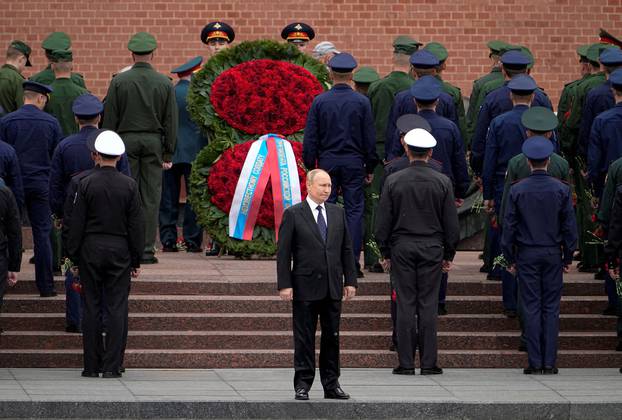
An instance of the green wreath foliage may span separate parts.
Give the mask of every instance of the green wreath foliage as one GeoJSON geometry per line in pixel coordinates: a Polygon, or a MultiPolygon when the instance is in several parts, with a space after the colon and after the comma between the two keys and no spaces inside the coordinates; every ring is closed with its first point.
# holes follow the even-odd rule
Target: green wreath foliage
{"type": "MultiPolygon", "coordinates": [[[[269,59],[286,61],[304,68],[314,75],[326,90],[329,85],[329,76],[325,65],[309,56],[300,52],[294,45],[267,40],[245,41],[234,47],[223,50],[214,56],[193,76],[188,95],[188,109],[192,118],[208,136],[210,142],[198,155],[194,163],[190,179],[190,191],[189,200],[196,214],[199,222],[212,238],[231,253],[241,257],[260,256],[270,256],[275,254],[276,248],[273,230],[255,225],[252,241],[243,241],[228,237],[228,216],[211,203],[211,195],[208,190],[206,180],[211,166],[225,150],[237,144],[258,139],[259,136],[245,133],[232,127],[216,114],[210,100],[211,87],[214,81],[221,73],[241,63],[257,59],[269,59]]],[[[303,130],[286,137],[291,141],[303,141],[303,130]]]]}

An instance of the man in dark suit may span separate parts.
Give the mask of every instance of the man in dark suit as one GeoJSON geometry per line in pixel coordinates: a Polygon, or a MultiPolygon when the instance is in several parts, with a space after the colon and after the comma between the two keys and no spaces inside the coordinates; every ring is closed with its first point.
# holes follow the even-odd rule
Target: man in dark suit
{"type": "Polygon", "coordinates": [[[340,374],[339,359],[339,325],[342,299],[348,300],[356,295],[357,275],[350,237],[347,228],[345,213],[341,207],[326,202],[331,193],[331,179],[328,173],[320,169],[314,169],[307,174],[307,199],[285,210],[279,232],[277,258],[277,279],[280,298],[287,301],[293,300],[294,363],[295,367],[294,384],[296,400],[309,400],[308,392],[312,385],[315,374],[315,336],[318,318],[321,324],[320,375],[325,398],[332,399],[348,399],[349,395],[341,389],[338,380],[340,374]]]}

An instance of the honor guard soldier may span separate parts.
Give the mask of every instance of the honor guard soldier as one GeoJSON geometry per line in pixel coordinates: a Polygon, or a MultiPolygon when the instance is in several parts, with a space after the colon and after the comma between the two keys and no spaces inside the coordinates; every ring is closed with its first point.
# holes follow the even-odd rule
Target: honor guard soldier
{"type": "Polygon", "coordinates": [[[15,149],[0,138],[0,177],[8,188],[10,188],[16,201],[20,215],[24,205],[24,193],[20,165],[15,149]]]}
{"type": "Polygon", "coordinates": [[[79,128],[74,116],[72,108],[73,103],[76,98],[89,92],[86,89],[76,84],[70,79],[73,59],[72,51],[66,50],[54,50],[50,56],[52,61],[51,65],[55,78],[51,84],[53,91],[46,106],[45,111],[55,116],[59,122],[63,131],[64,137],[78,132],[79,128]]]}
{"type": "MultiPolygon", "coordinates": [[[[5,184],[2,178],[0,178],[0,314],[2,311],[3,297],[9,287],[15,286],[17,279],[17,274],[20,270],[22,255],[22,239],[20,215],[15,199],[11,190],[5,184]]],[[[3,331],[0,324],[0,335],[3,331]]]]}
{"type": "Polygon", "coordinates": [[[525,374],[557,374],[556,364],[559,329],[559,314],[563,280],[562,272],[568,272],[576,245],[577,237],[575,217],[572,205],[572,194],[568,185],[551,176],[546,172],[550,157],[554,150],[554,145],[549,139],[542,137],[533,137],[523,144],[522,151],[528,159],[532,174],[514,185],[510,190],[503,226],[502,247],[504,256],[510,264],[510,271],[516,271],[520,284],[519,289],[523,313],[529,366],[523,370],[525,374]]]}
{"type": "Polygon", "coordinates": [[[284,27],[281,33],[281,37],[289,43],[294,44],[301,52],[305,53],[309,41],[313,40],[315,36],[315,32],[311,26],[305,23],[301,22],[294,22],[284,27]]]}
{"type": "MultiPolygon", "coordinates": [[[[615,101],[611,86],[611,82],[607,80],[600,85],[593,88],[587,94],[585,99],[581,116],[580,139],[580,151],[587,155],[588,152],[587,148],[589,144],[592,125],[595,118],[601,113],[614,107],[615,101]]],[[[601,64],[604,68],[607,79],[617,69],[622,67],[622,51],[618,48],[609,48],[602,51],[599,58],[601,64]]]]}
{"type": "Polygon", "coordinates": [[[438,298],[442,271],[449,272],[459,238],[459,225],[451,180],[428,164],[436,144],[434,137],[424,129],[414,129],[405,135],[411,166],[388,177],[384,185],[377,212],[375,236],[383,257],[382,263],[386,270],[391,270],[391,279],[396,289],[397,319],[397,345],[399,366],[392,370],[394,374],[414,375],[414,356],[417,346],[420,352],[421,375],[442,374],[437,362],[437,316],[438,298]]]}
{"type": "MultiPolygon", "coordinates": [[[[395,123],[400,116],[406,114],[417,114],[417,109],[415,101],[410,90],[405,90],[396,95],[390,111],[385,134],[385,161],[387,162],[396,157],[401,156],[403,150],[400,145],[395,123]]],[[[438,60],[432,53],[424,50],[419,50],[412,54],[409,60],[411,64],[412,71],[416,78],[418,78],[428,75],[433,76],[437,74],[438,60]]],[[[457,112],[455,108],[453,100],[449,94],[442,92],[436,110],[438,114],[453,121],[457,125],[458,123],[457,112]]]]}
{"type": "MultiPolygon", "coordinates": [[[[520,153],[523,142],[527,136],[521,121],[522,116],[532,103],[537,85],[531,77],[525,74],[515,76],[506,84],[510,92],[512,109],[494,118],[490,124],[486,137],[482,181],[484,205],[492,220],[498,220],[500,211],[506,171],[509,160],[520,153]]],[[[516,317],[516,283],[514,278],[501,268],[490,270],[487,279],[503,280],[504,313],[511,318],[516,317]]],[[[498,223],[490,223],[488,231],[489,249],[490,254],[493,259],[500,254],[500,227],[498,223]]]]}
{"type": "MultiPolygon", "coordinates": [[[[92,169],[94,165],[87,143],[88,138],[96,132],[103,110],[103,103],[95,96],[87,93],[76,98],[72,105],[72,112],[80,131],[63,139],[54,150],[51,167],[49,193],[51,209],[54,217],[64,225],[64,207],[72,179],[76,176],[92,169]]],[[[74,280],[72,272],[69,268],[65,274],[66,308],[66,331],[77,333],[81,331],[81,296],[71,287],[74,280]]],[[[117,165],[118,170],[126,175],[130,176],[128,159],[123,153],[117,165]]]]}
{"type": "Polygon", "coordinates": [[[494,80],[503,81],[504,77],[499,62],[501,51],[508,48],[509,44],[499,40],[492,40],[487,43],[489,50],[489,58],[492,63],[492,67],[489,73],[474,81],[469,99],[469,104],[466,115],[467,134],[465,140],[467,148],[470,144],[475,128],[477,117],[479,110],[478,104],[481,104],[484,100],[480,98],[482,91],[482,87],[487,83],[494,80]]]}
{"type": "Polygon", "coordinates": [[[22,84],[25,78],[21,75],[26,67],[31,67],[31,63],[29,59],[31,52],[31,48],[22,41],[16,40],[10,43],[6,53],[6,59],[5,63],[0,69],[0,117],[16,110],[22,106],[23,102],[23,91],[22,84]]]}
{"type": "Polygon", "coordinates": [[[35,279],[41,297],[49,297],[56,296],[54,289],[52,265],[52,254],[50,236],[52,225],[49,197],[49,179],[52,153],[62,137],[62,132],[58,121],[52,116],[43,111],[48,99],[48,95],[53,91],[50,87],[36,82],[23,81],[24,95],[24,105],[16,111],[5,116],[0,122],[0,138],[14,147],[18,158],[24,187],[25,203],[32,229],[34,245],[35,279]]]}
{"type": "MultiPolygon", "coordinates": [[[[511,91],[508,86],[509,80],[519,75],[527,74],[529,65],[532,64],[532,60],[528,55],[521,51],[515,50],[510,50],[502,55],[501,60],[504,75],[506,79],[504,85],[489,93],[486,97],[478,115],[476,129],[471,148],[472,153],[471,158],[471,166],[476,175],[480,176],[483,168],[484,156],[486,145],[486,137],[491,121],[496,117],[512,109],[513,107],[512,100],[510,95],[511,91]]],[[[552,109],[551,103],[547,96],[539,89],[536,88],[531,106],[542,106],[552,109]]]]}
{"type": "MultiPolygon", "coordinates": [[[[400,141],[406,153],[407,146],[403,139],[407,133],[416,128],[420,128],[430,132],[431,128],[430,124],[421,116],[414,114],[406,114],[397,119],[396,125],[400,133],[400,141]]],[[[384,175],[381,181],[381,189],[388,177],[392,174],[410,166],[410,160],[406,154],[398,158],[395,158],[384,167],[384,175]]],[[[392,343],[389,349],[391,351],[396,351],[397,347],[396,315],[397,311],[395,292],[395,287],[390,275],[391,307],[392,329],[392,343]]]]}
{"type": "MultiPolygon", "coordinates": [[[[183,176],[186,192],[189,192],[189,179],[194,161],[197,155],[208,143],[207,139],[201,132],[187,110],[187,95],[192,74],[200,69],[203,58],[198,56],[171,71],[179,76],[179,81],[175,87],[175,92],[178,109],[178,121],[177,140],[171,168],[163,172],[163,181],[162,196],[159,213],[159,229],[160,241],[165,252],[177,252],[177,226],[181,180],[183,176]]],[[[187,252],[202,252],[203,231],[197,223],[195,214],[188,201],[184,204],[183,233],[184,244],[187,252]]]]}
{"type": "Polygon", "coordinates": [[[431,42],[425,45],[424,49],[435,55],[439,61],[439,65],[437,67],[437,73],[435,77],[442,83],[442,90],[452,97],[457,114],[458,120],[458,127],[459,127],[462,139],[464,139],[466,135],[466,124],[464,102],[460,88],[457,87],[448,82],[444,81],[441,76],[442,72],[446,69],[447,65],[448,51],[441,43],[435,42],[431,42]]]}
{"type": "Polygon", "coordinates": [[[308,169],[321,168],[330,174],[332,182],[332,190],[329,202],[336,202],[339,190],[343,194],[348,228],[352,238],[353,250],[359,276],[363,276],[359,262],[359,258],[363,240],[364,184],[370,184],[373,180],[373,171],[379,160],[376,151],[373,122],[370,103],[366,97],[352,90],[349,84],[352,78],[352,73],[358,63],[349,53],[340,53],[328,61],[334,86],[328,91],[317,96],[314,100],[308,114],[303,143],[303,157],[305,165],[308,169]]]}
{"type": "MultiPolygon", "coordinates": [[[[71,46],[71,39],[65,32],[53,32],[42,42],[42,47],[48,60],[48,64],[46,68],[29,79],[42,84],[51,85],[55,78],[56,77],[52,68],[52,63],[54,62],[53,51],[58,50],[69,50],[71,46]]],[[[86,88],[83,76],[81,74],[72,72],[70,75],[72,82],[81,87],[86,88]]]]}
{"type": "Polygon", "coordinates": [[[125,144],[132,174],[138,185],[145,216],[145,250],[141,262],[147,264],[158,263],[154,254],[158,223],[158,215],[161,196],[162,170],[170,170],[177,137],[178,113],[174,89],[168,77],[155,71],[151,64],[153,52],[157,47],[156,38],[145,32],[139,32],[131,37],[128,47],[135,62],[131,69],[118,75],[111,81],[106,100],[103,127],[115,131],[122,137],[125,144]]]}
{"type": "MultiPolygon", "coordinates": [[[[376,149],[379,157],[385,158],[385,137],[389,115],[396,94],[409,88],[412,84],[414,79],[410,71],[410,57],[423,44],[408,36],[400,35],[393,40],[392,72],[370,87],[369,96],[374,117],[376,136],[376,149]]],[[[366,190],[366,219],[365,242],[365,266],[373,272],[382,272],[382,268],[378,262],[378,258],[369,248],[368,243],[373,235],[373,224],[374,214],[380,192],[380,183],[383,177],[383,165],[378,165],[375,170],[373,183],[366,190]]]]}
{"type": "Polygon", "coordinates": [[[120,371],[127,323],[130,277],[139,277],[140,261],[144,246],[144,223],[138,187],[133,179],[118,172],[115,167],[120,157],[125,151],[124,142],[115,132],[104,130],[97,135],[92,135],[88,142],[88,147],[97,157],[97,168],[81,180],[75,195],[68,233],[68,254],[79,270],[84,296],[83,342],[84,348],[84,370],[81,376],[98,378],[100,370],[105,378],[117,378],[122,376],[120,371]],[[101,312],[107,313],[105,346],[101,336],[101,312]]]}
{"type": "Polygon", "coordinates": [[[210,53],[212,56],[223,49],[228,48],[235,38],[235,32],[233,28],[225,22],[215,21],[207,24],[201,31],[201,41],[208,46],[210,53]]]}
{"type": "Polygon", "coordinates": [[[370,67],[361,67],[353,73],[354,90],[366,96],[368,96],[369,89],[371,84],[380,80],[380,77],[378,73],[374,68],[370,67]]]}

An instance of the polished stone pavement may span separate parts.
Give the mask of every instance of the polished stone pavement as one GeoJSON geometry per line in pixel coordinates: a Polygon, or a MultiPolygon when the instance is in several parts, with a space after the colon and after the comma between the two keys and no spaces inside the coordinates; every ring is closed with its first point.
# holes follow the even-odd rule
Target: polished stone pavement
{"type": "Polygon", "coordinates": [[[512,369],[447,369],[442,376],[393,376],[389,369],[343,369],[340,382],[344,390],[352,395],[352,399],[345,402],[324,400],[318,377],[309,402],[293,401],[292,369],[219,369],[197,370],[129,369],[121,379],[82,378],[76,369],[11,369],[0,369],[0,418],[378,418],[483,419],[507,418],[518,419],[610,419],[622,419],[622,376],[617,369],[562,369],[557,376],[523,375],[521,371],[512,369]]]}

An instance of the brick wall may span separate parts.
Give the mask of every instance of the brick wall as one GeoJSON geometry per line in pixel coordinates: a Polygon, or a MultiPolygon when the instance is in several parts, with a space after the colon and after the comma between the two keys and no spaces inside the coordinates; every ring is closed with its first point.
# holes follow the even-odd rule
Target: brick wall
{"type": "Polygon", "coordinates": [[[383,74],[390,71],[391,41],[397,35],[408,34],[423,42],[438,41],[446,45],[450,53],[445,79],[461,87],[465,95],[470,94],[471,82],[489,68],[485,41],[495,38],[526,45],[532,49],[537,61],[532,74],[556,103],[563,84],[578,77],[577,57],[575,51],[577,45],[596,41],[599,26],[622,38],[622,0],[525,0],[521,1],[459,0],[318,0],[314,1],[270,0],[232,0],[228,2],[172,0],[166,1],[73,1],[63,0],[37,1],[3,0],[0,12],[0,45],[7,45],[11,39],[23,39],[33,47],[33,72],[42,68],[46,61],[39,44],[50,31],[63,30],[72,36],[76,70],[84,74],[89,88],[97,95],[103,96],[112,73],[132,62],[126,47],[129,36],[136,31],[149,31],[157,37],[160,46],[156,53],[155,66],[164,73],[196,54],[207,54],[199,36],[202,26],[210,20],[221,19],[233,25],[237,33],[236,41],[264,38],[279,39],[281,28],[291,21],[300,19],[312,25],[318,34],[313,43],[325,40],[333,41],[339,49],[353,53],[362,65],[373,65],[383,74]]]}

